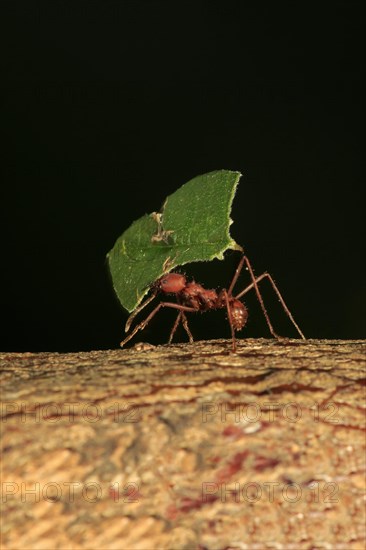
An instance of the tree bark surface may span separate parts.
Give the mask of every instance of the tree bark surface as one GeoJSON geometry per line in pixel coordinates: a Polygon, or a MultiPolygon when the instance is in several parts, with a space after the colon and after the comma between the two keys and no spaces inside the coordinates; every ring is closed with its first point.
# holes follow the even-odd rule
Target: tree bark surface
{"type": "Polygon", "coordinates": [[[230,342],[222,340],[156,347],[140,344],[131,349],[63,354],[51,353],[0,353],[2,372],[2,549],[123,549],[213,549],[363,549],[365,545],[365,341],[239,340],[237,354],[230,353],[230,342]]]}

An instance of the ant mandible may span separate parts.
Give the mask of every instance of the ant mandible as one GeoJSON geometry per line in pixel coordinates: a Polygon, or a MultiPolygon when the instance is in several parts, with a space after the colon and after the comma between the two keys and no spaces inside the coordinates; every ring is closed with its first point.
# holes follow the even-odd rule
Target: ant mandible
{"type": "Polygon", "coordinates": [[[126,333],[130,328],[131,324],[137,314],[161,292],[165,295],[175,295],[177,302],[161,301],[143,321],[139,323],[121,343],[122,348],[138,331],[143,330],[161,308],[166,307],[178,310],[178,314],[171,331],[169,339],[170,344],[181,320],[191,344],[194,341],[188,325],[186,313],[204,312],[215,309],[226,308],[228,321],[230,326],[232,339],[232,351],[236,352],[236,342],[235,331],[239,331],[245,326],[248,316],[248,311],[241,299],[247,292],[254,289],[270,331],[274,337],[280,338],[274,330],[266,309],[258,286],[259,282],[266,278],[269,280],[282,306],[301,338],[306,338],[295,321],[272,277],[267,271],[255,278],[251,264],[247,256],[243,254],[230,285],[228,289],[223,289],[218,292],[213,289],[207,289],[193,281],[189,282],[183,274],[172,272],[163,276],[152,285],[152,294],[131,314],[126,323],[126,333]],[[237,295],[233,296],[233,289],[245,264],[252,282],[237,295]]]}

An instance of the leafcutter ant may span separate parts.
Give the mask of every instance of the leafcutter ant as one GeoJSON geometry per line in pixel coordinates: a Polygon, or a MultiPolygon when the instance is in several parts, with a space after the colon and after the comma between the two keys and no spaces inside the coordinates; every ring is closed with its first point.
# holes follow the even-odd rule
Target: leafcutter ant
{"type": "Polygon", "coordinates": [[[178,326],[181,321],[191,344],[193,341],[193,337],[189,328],[186,313],[204,312],[216,309],[226,309],[232,337],[232,351],[236,352],[236,341],[235,332],[240,330],[245,326],[248,316],[248,311],[241,299],[250,290],[254,289],[271,334],[276,338],[280,338],[274,330],[262,298],[258,285],[265,278],[269,280],[282,306],[301,338],[306,338],[295,321],[271,275],[266,271],[256,278],[247,255],[243,254],[228,289],[223,289],[218,292],[213,289],[207,289],[194,281],[187,281],[184,274],[173,272],[166,274],[156,281],[151,287],[152,293],[128,318],[125,329],[128,333],[135,316],[160,293],[164,296],[175,295],[177,302],[162,300],[143,321],[136,325],[121,343],[122,348],[139,331],[144,329],[161,308],[165,307],[178,310],[177,316],[170,333],[169,343],[171,343],[178,326]],[[252,282],[237,294],[233,294],[234,287],[244,266],[248,270],[252,282]]]}

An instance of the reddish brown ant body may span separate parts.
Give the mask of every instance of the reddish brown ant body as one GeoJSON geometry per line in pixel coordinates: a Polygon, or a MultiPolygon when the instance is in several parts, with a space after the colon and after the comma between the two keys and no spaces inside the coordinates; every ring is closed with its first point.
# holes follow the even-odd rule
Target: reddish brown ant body
{"type": "Polygon", "coordinates": [[[152,285],[152,295],[131,314],[126,323],[126,332],[128,331],[136,315],[161,292],[165,295],[175,295],[177,302],[162,301],[154,308],[144,321],[138,324],[120,344],[122,348],[139,330],[143,330],[159,310],[163,307],[167,307],[178,310],[178,314],[171,331],[169,339],[170,344],[180,321],[181,321],[191,343],[194,341],[188,326],[186,313],[205,312],[210,310],[226,308],[228,320],[231,329],[232,341],[232,351],[236,352],[236,344],[235,331],[239,331],[245,326],[248,316],[248,310],[240,299],[250,290],[254,288],[270,331],[274,337],[280,338],[275,332],[271,323],[258,287],[258,283],[265,278],[269,280],[283,307],[301,338],[306,339],[296,323],[284,300],[270,274],[266,272],[256,278],[247,256],[243,255],[235,272],[234,276],[228,289],[223,289],[218,292],[212,289],[206,289],[201,285],[193,281],[189,282],[183,274],[172,272],[163,276],[152,285]],[[234,296],[233,290],[244,264],[249,272],[252,282],[243,290],[234,296]]]}

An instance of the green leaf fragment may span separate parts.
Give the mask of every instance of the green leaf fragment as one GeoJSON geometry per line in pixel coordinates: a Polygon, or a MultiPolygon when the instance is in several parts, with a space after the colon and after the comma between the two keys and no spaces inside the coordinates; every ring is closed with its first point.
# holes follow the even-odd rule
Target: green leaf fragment
{"type": "Polygon", "coordinates": [[[232,222],[230,215],[232,203],[241,174],[233,171],[221,170],[199,176],[191,180],[167,198],[160,213],[147,214],[134,222],[117,240],[114,246],[107,256],[114,289],[123,307],[130,312],[134,311],[148,292],[151,285],[164,274],[179,266],[196,261],[209,261],[216,258],[223,259],[224,252],[229,249],[242,249],[231,237],[228,229],[232,222]]]}

